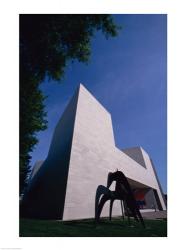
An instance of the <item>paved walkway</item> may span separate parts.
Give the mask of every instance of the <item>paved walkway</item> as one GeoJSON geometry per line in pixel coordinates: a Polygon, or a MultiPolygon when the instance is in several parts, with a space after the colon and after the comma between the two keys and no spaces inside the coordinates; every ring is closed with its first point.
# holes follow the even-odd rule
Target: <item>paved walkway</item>
{"type": "Polygon", "coordinates": [[[141,212],[143,218],[148,219],[154,219],[152,220],[156,219],[154,220],[159,219],[167,219],[167,211],[157,211],[155,212],[141,212]]]}

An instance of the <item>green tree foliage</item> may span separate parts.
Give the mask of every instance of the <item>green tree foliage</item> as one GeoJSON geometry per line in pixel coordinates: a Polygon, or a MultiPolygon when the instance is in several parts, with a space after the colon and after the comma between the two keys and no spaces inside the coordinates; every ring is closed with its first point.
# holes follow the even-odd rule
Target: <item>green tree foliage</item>
{"type": "Polygon", "coordinates": [[[81,62],[87,62],[91,53],[90,42],[91,38],[97,30],[101,30],[107,38],[111,36],[117,36],[118,27],[114,23],[112,16],[104,14],[92,15],[93,14],[87,15],[78,14],[70,15],[46,14],[42,15],[38,14],[24,14],[20,16],[20,192],[22,191],[24,186],[29,167],[30,158],[30,154],[38,141],[36,136],[36,132],[46,129],[47,125],[46,117],[46,113],[44,110],[44,102],[45,97],[39,88],[39,86],[46,77],[55,80],[60,80],[64,74],[66,66],[69,61],[77,60],[81,62]]]}

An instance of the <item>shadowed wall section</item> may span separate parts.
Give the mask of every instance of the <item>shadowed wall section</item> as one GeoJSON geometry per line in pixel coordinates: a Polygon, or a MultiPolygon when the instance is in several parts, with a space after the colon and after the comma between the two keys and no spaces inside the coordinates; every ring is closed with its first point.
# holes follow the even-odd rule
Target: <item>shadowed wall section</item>
{"type": "Polygon", "coordinates": [[[72,142],[73,131],[76,111],[79,90],[77,90],[74,96],[63,114],[56,127],[54,133],[49,151],[47,158],[43,163],[41,167],[31,181],[28,189],[24,196],[22,203],[21,210],[21,215],[28,217],[48,219],[62,219],[63,213],[66,190],[67,179],[68,175],[69,164],[72,142]]]}

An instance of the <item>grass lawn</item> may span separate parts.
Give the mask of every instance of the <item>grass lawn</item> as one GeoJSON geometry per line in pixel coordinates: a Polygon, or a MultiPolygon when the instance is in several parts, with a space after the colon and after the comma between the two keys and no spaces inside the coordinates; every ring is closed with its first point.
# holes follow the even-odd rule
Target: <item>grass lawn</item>
{"type": "Polygon", "coordinates": [[[114,218],[111,222],[107,219],[101,219],[100,223],[96,225],[93,219],[81,220],[64,222],[60,221],[37,220],[25,219],[20,219],[20,236],[23,237],[167,237],[167,220],[145,220],[146,228],[142,228],[141,224],[137,223],[131,218],[132,226],[128,226],[127,220],[124,221],[120,218],[114,218]]]}

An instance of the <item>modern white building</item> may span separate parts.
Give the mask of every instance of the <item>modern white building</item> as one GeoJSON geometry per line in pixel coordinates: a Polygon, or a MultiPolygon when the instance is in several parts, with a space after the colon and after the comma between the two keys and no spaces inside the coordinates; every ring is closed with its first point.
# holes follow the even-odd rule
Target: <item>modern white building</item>
{"type": "MultiPolygon", "coordinates": [[[[72,98],[57,125],[54,132],[48,155],[45,161],[38,163],[34,169],[29,187],[23,198],[21,211],[24,216],[36,218],[55,219],[69,220],[85,218],[93,218],[95,210],[95,196],[98,185],[106,185],[108,172],[113,172],[117,169],[123,172],[129,180],[137,200],[144,201],[144,207],[149,208],[155,207],[160,210],[166,210],[166,204],[164,196],[150,156],[141,147],[137,147],[124,150],[118,149],[115,145],[111,117],[110,113],[104,108],[81,83],[78,89],[72,98]]],[[[113,215],[121,215],[120,201],[115,201],[113,211],[113,215]]],[[[100,217],[109,215],[109,204],[106,204],[100,217]]]]}

